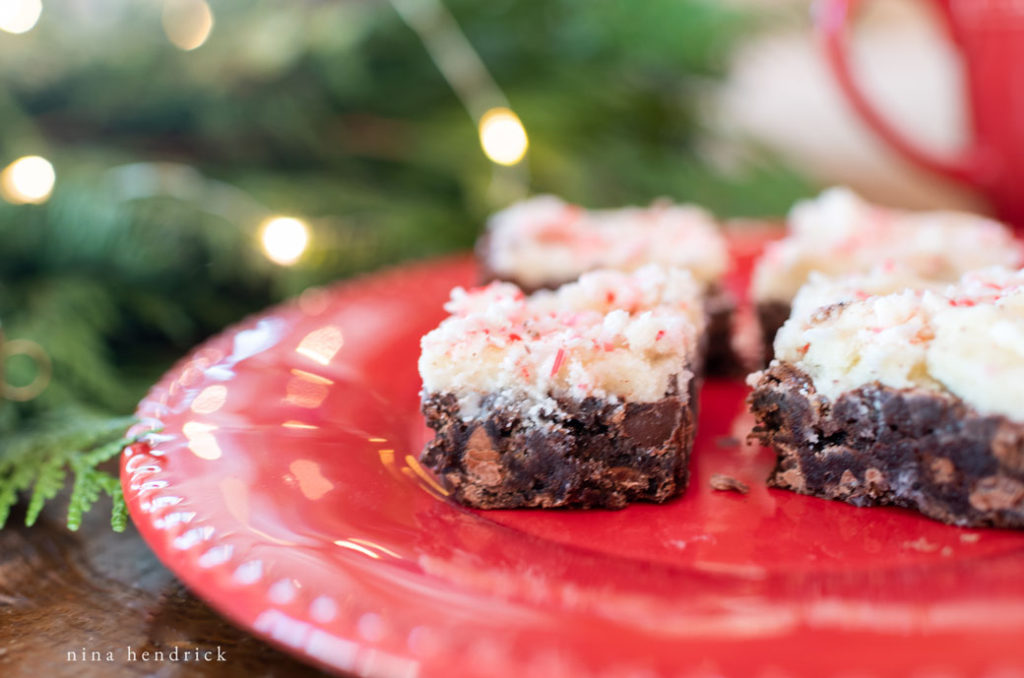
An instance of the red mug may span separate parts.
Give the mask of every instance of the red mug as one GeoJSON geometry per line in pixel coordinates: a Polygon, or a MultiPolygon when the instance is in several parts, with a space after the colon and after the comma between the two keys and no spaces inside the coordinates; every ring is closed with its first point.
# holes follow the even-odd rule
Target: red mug
{"type": "Polygon", "coordinates": [[[862,93],[851,74],[847,57],[845,34],[852,11],[860,4],[860,0],[820,0],[815,21],[834,75],[846,97],[865,122],[890,146],[918,165],[976,188],[989,197],[999,217],[1024,230],[1024,72],[1024,9],[1018,0],[932,0],[951,40],[961,53],[965,67],[970,134],[967,147],[951,157],[943,157],[917,145],[889,123],[862,93]]]}

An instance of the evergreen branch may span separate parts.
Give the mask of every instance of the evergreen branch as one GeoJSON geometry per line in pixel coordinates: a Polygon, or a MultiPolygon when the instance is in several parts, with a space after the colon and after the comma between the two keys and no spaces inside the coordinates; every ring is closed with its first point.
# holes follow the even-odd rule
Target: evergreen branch
{"type": "Polygon", "coordinates": [[[64,465],[65,459],[63,454],[57,453],[47,458],[38,466],[37,476],[26,513],[25,523],[28,527],[34,525],[45,503],[55,497],[64,486],[65,476],[64,465]]]}
{"type": "Polygon", "coordinates": [[[0,529],[6,524],[11,509],[17,500],[19,492],[27,490],[31,485],[36,470],[29,466],[16,466],[9,468],[4,464],[0,469],[0,529]]]}
{"type": "Polygon", "coordinates": [[[111,518],[110,525],[115,532],[124,532],[128,521],[128,515],[127,508],[123,493],[123,487],[117,478],[110,477],[105,482],[112,486],[105,489],[112,499],[111,518]]]}
{"type": "Polygon", "coordinates": [[[111,419],[80,419],[73,425],[48,430],[24,433],[0,448],[0,529],[4,526],[21,492],[30,492],[25,525],[33,526],[45,504],[55,498],[65,486],[70,471],[74,478],[68,506],[67,527],[76,531],[81,525],[83,515],[105,494],[112,499],[111,524],[116,531],[122,531],[127,523],[127,513],[119,478],[101,469],[100,465],[116,457],[125,447],[138,441],[139,436],[126,437],[126,429],[134,423],[134,418],[119,417],[111,419]]]}
{"type": "Polygon", "coordinates": [[[71,463],[75,478],[69,502],[67,517],[67,525],[70,530],[77,531],[80,527],[84,513],[96,503],[104,489],[101,479],[103,476],[112,477],[102,472],[84,465],[80,459],[71,463]]]}

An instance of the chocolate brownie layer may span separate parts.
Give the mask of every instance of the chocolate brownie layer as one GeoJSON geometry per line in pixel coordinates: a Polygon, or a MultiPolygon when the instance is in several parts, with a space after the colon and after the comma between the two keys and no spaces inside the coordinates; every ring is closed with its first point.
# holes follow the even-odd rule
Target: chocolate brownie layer
{"type": "Polygon", "coordinates": [[[705,301],[708,317],[704,373],[716,375],[740,375],[744,370],[743,362],[733,344],[733,323],[736,304],[734,296],[728,291],[718,286],[706,290],[705,301]]]}
{"type": "Polygon", "coordinates": [[[696,427],[696,393],[693,379],[689,396],[671,394],[656,402],[615,404],[594,397],[575,402],[558,400],[560,413],[546,417],[540,425],[524,419],[521,413],[505,407],[492,408],[486,399],[480,410],[488,414],[466,422],[460,418],[457,400],[452,394],[433,394],[424,399],[423,410],[436,435],[421,455],[421,462],[436,473],[457,502],[480,508],[557,507],[620,508],[633,501],[661,502],[681,492],[688,483],[688,463],[696,427]]]}
{"type": "Polygon", "coordinates": [[[897,389],[873,383],[846,393],[832,402],[817,393],[808,375],[790,365],[777,363],[762,373],[748,401],[758,423],[752,434],[777,451],[778,458],[768,484],[810,495],[843,501],[859,506],[891,505],[911,508],[939,521],[964,526],[1024,527],[1024,426],[1001,415],[982,415],[952,395],[919,389],[897,389]]]}
{"type": "Polygon", "coordinates": [[[762,339],[765,365],[769,364],[774,356],[774,337],[789,317],[791,312],[791,306],[788,302],[774,301],[757,303],[757,313],[762,339]]]}

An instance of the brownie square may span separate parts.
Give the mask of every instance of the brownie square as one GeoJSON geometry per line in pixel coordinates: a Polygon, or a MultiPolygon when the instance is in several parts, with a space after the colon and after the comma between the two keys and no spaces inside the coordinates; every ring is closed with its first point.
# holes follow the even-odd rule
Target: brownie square
{"type": "Polygon", "coordinates": [[[1024,528],[1024,272],[997,267],[968,273],[952,286],[919,281],[912,287],[885,294],[867,294],[868,290],[889,285],[901,273],[894,271],[871,277],[823,278],[803,288],[794,302],[793,314],[775,338],[776,357],[768,368],[747,378],[753,389],[748,401],[758,423],[752,434],[777,451],[777,464],[768,482],[774,486],[861,506],[902,506],[954,525],[1024,528]],[[815,308],[821,301],[838,296],[838,302],[815,308]]]}
{"type": "Polygon", "coordinates": [[[706,320],[698,286],[687,271],[650,266],[631,273],[598,270],[554,291],[541,290],[527,297],[511,283],[495,283],[473,291],[455,290],[447,307],[452,315],[424,337],[419,369],[423,377],[422,408],[435,436],[422,453],[421,462],[434,471],[455,500],[479,508],[549,507],[620,508],[633,501],[663,501],[683,491],[688,479],[688,462],[695,432],[700,363],[698,358],[706,320]]]}

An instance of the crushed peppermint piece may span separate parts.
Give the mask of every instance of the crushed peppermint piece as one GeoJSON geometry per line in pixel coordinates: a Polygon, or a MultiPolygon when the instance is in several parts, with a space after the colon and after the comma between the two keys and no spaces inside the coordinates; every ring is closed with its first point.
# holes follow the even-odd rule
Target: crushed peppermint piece
{"type": "Polygon", "coordinates": [[[564,359],[565,353],[564,349],[559,348],[554,360],[552,368],[550,374],[553,378],[558,372],[561,366],[564,359]]]}

